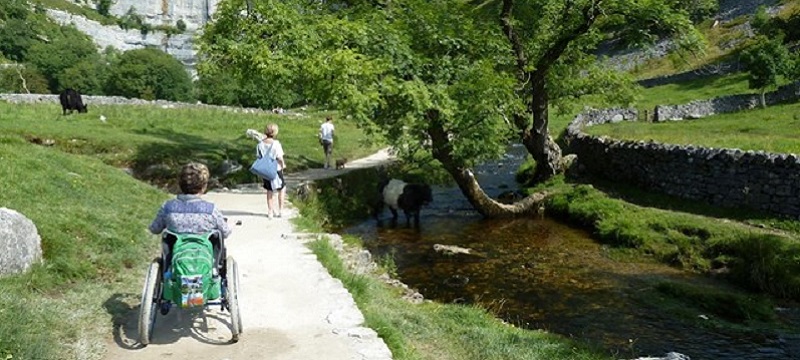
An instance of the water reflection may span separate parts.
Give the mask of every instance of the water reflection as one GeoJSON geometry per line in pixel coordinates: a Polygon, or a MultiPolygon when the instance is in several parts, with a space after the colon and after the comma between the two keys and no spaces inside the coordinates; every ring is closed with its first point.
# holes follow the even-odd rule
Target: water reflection
{"type": "Polygon", "coordinates": [[[669,267],[654,263],[630,263],[615,261],[604,247],[591,240],[588,234],[548,219],[501,221],[481,220],[470,216],[454,217],[432,216],[418,228],[399,226],[377,227],[373,221],[347,230],[367,238],[366,245],[376,256],[393,255],[400,280],[419,291],[427,298],[445,302],[481,304],[505,320],[522,327],[546,330],[597,344],[621,358],[664,354],[673,350],[688,355],[693,359],[789,359],[800,346],[799,340],[771,335],[724,334],[708,328],[699,317],[694,321],[679,320],[643,301],[645,292],[653,293],[652,283],[660,279],[686,279],[687,275],[669,267]],[[437,245],[451,245],[470,250],[469,254],[444,254],[433,249],[437,245]]]}

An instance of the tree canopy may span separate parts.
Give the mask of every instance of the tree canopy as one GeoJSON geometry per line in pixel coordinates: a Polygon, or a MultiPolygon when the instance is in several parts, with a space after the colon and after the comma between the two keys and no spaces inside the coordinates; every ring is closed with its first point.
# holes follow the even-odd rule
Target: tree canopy
{"type": "Polygon", "coordinates": [[[751,47],[743,52],[741,59],[748,72],[748,84],[751,89],[756,89],[760,90],[762,107],[766,106],[764,96],[767,89],[777,87],[782,76],[790,77],[794,71],[794,60],[789,51],[783,44],[782,36],[775,38],[767,38],[760,35],[751,47]]]}
{"type": "Polygon", "coordinates": [[[111,95],[118,95],[149,100],[156,99],[162,99],[176,101],[186,101],[192,98],[192,82],[188,73],[179,61],[161,50],[152,48],[130,50],[119,55],[116,65],[109,70],[106,92],[111,95]]]}
{"type": "Polygon", "coordinates": [[[222,2],[212,25],[204,33],[201,40],[202,67],[208,69],[228,69],[236,79],[255,78],[278,86],[270,90],[297,93],[300,100],[337,107],[367,131],[385,138],[404,158],[425,152],[441,163],[475,207],[487,217],[522,212],[526,206],[506,207],[486,197],[469,169],[477,163],[502,155],[510,139],[522,142],[537,162],[537,172],[543,179],[554,175],[560,166],[561,152],[548,133],[548,114],[551,107],[566,106],[580,96],[594,94],[617,102],[631,99],[631,82],[627,77],[597,65],[593,52],[597,44],[610,36],[628,36],[643,44],[660,36],[674,36],[678,45],[693,45],[700,40],[685,10],[676,7],[679,1],[665,3],[654,0],[550,0],[516,1],[417,0],[318,2],[299,0],[253,2],[249,8],[246,0],[222,2]]]}

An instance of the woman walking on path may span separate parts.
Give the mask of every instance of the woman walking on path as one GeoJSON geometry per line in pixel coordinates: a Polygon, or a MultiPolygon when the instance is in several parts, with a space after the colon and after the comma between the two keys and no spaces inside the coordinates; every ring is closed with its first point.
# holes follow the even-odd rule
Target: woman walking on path
{"type": "Polygon", "coordinates": [[[332,151],[334,134],[334,126],[332,122],[332,116],[327,116],[325,122],[321,126],[319,131],[319,135],[320,143],[323,147],[325,158],[324,168],[326,169],[330,167],[332,155],[332,151]]]}
{"type": "Polygon", "coordinates": [[[267,192],[267,196],[268,218],[275,217],[281,217],[285,196],[285,188],[284,171],[285,167],[284,156],[284,151],[280,142],[276,139],[279,129],[277,124],[272,123],[266,126],[264,137],[257,145],[257,157],[269,156],[277,160],[277,176],[273,181],[263,180],[263,187],[267,192]],[[277,192],[277,204],[273,206],[274,192],[277,192]]]}

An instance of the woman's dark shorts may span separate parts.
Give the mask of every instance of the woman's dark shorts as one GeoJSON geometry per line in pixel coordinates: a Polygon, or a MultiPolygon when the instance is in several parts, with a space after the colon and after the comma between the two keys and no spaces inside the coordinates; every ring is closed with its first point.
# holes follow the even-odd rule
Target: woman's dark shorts
{"type": "Polygon", "coordinates": [[[271,181],[269,181],[262,179],[262,187],[268,191],[279,191],[283,189],[286,185],[284,178],[283,170],[281,170],[277,172],[278,176],[281,180],[281,186],[277,189],[272,189],[272,186],[271,181]]]}
{"type": "Polygon", "coordinates": [[[331,154],[332,152],[332,141],[328,140],[322,140],[321,143],[323,147],[323,150],[325,154],[331,154]]]}

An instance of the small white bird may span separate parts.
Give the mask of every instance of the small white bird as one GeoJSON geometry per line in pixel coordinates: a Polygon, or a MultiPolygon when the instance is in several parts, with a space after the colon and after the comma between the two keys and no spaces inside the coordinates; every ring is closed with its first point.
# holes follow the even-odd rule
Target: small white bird
{"type": "Polygon", "coordinates": [[[99,119],[101,119],[99,120],[105,123],[107,118],[103,115],[101,115],[99,119]]]}

